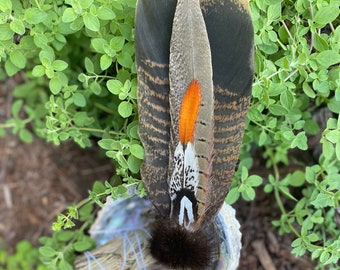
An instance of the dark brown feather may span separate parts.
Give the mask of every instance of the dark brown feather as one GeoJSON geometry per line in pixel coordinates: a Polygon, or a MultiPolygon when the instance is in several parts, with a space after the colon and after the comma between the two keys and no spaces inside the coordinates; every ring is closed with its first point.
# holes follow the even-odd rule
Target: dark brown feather
{"type": "Polygon", "coordinates": [[[168,216],[170,211],[170,200],[167,181],[169,161],[170,121],[169,108],[169,59],[170,41],[173,17],[175,10],[175,1],[159,0],[149,0],[145,1],[139,0],[137,4],[135,27],[135,45],[136,63],[138,75],[138,97],[139,119],[139,135],[145,149],[145,158],[141,168],[141,175],[147,189],[149,197],[155,206],[163,216],[168,216]]]}
{"type": "Polygon", "coordinates": [[[206,206],[206,211],[204,221],[209,222],[212,216],[216,215],[222,204],[229,189],[239,155],[239,152],[243,137],[246,116],[250,102],[252,81],[253,81],[253,28],[251,18],[249,12],[249,6],[248,1],[242,0],[201,0],[201,5],[210,43],[212,57],[214,92],[215,98],[214,119],[215,123],[214,128],[214,143],[211,187],[208,197],[210,202],[206,206]]]}

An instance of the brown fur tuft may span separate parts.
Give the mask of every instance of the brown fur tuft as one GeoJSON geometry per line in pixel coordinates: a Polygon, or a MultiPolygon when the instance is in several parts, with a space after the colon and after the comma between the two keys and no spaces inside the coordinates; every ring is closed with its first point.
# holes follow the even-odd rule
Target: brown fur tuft
{"type": "Polygon", "coordinates": [[[152,233],[152,238],[150,242],[150,251],[153,257],[161,264],[168,267],[178,269],[206,269],[212,264],[213,251],[212,242],[203,230],[190,231],[179,225],[171,226],[168,220],[160,220],[155,223],[152,233]]]}

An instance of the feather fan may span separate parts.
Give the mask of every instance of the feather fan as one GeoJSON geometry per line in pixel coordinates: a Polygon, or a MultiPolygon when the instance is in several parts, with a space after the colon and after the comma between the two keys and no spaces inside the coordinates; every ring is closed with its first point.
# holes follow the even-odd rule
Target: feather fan
{"type": "Polygon", "coordinates": [[[145,149],[145,159],[142,165],[141,174],[151,200],[161,217],[154,225],[150,245],[152,255],[164,266],[181,269],[215,269],[220,256],[219,244],[220,240],[215,218],[222,205],[230,185],[238,157],[244,131],[245,119],[249,104],[253,70],[253,31],[247,0],[137,0],[135,41],[138,82],[139,128],[140,137],[145,149]]]}

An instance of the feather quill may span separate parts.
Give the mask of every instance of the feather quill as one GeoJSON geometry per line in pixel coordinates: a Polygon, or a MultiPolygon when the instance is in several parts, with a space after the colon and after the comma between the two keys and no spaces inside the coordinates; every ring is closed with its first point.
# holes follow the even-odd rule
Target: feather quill
{"type": "MultiPolygon", "coordinates": [[[[214,103],[211,54],[210,46],[205,24],[201,9],[199,0],[179,0],[176,9],[174,17],[170,45],[169,72],[170,92],[169,96],[171,123],[171,148],[170,153],[173,153],[179,141],[179,128],[180,110],[185,91],[194,79],[199,83],[201,90],[201,102],[196,122],[194,144],[199,170],[199,180],[197,196],[198,204],[198,216],[203,210],[207,199],[206,195],[211,171],[211,159],[213,144],[213,131],[214,103]]],[[[172,171],[172,166],[169,170],[172,171]]]]}

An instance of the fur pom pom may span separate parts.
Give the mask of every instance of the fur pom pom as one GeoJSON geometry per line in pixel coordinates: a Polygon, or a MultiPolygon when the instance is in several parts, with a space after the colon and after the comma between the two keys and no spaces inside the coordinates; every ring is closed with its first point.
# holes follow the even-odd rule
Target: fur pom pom
{"type": "Polygon", "coordinates": [[[190,231],[179,225],[171,226],[168,220],[160,220],[155,223],[152,233],[152,238],[150,241],[150,251],[152,256],[160,263],[165,266],[176,269],[207,269],[211,265],[213,254],[214,256],[212,241],[203,230],[190,231]]]}

